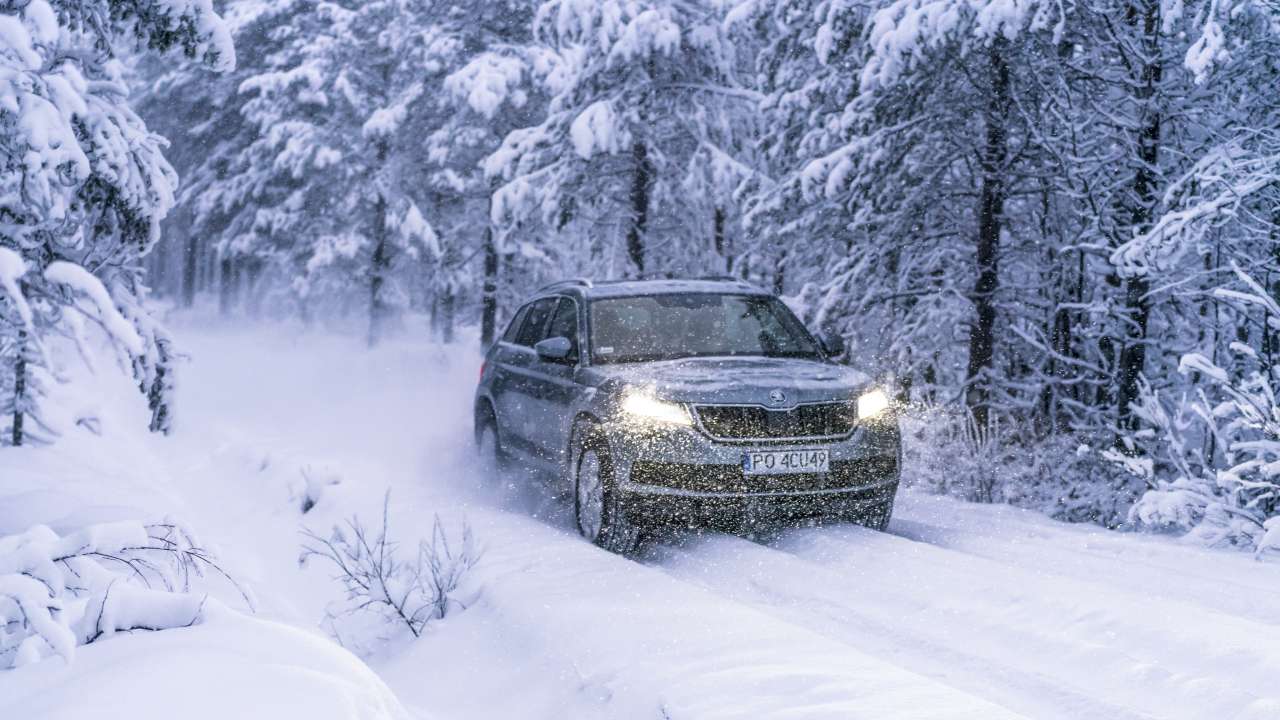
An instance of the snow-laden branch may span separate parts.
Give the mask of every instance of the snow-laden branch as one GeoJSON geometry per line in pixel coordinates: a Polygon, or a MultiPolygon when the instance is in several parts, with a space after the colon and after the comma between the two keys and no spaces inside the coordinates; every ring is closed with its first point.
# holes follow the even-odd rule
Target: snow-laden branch
{"type": "Polygon", "coordinates": [[[1176,265],[1209,229],[1236,216],[1241,206],[1263,190],[1277,187],[1280,182],[1280,138],[1252,132],[1243,139],[1231,141],[1214,148],[1169,187],[1163,199],[1164,210],[1150,228],[1115,250],[1110,259],[1114,265],[1129,274],[1168,269],[1176,265]]]}
{"type": "Polygon", "coordinates": [[[45,526],[36,526],[22,534],[0,537],[0,668],[31,663],[53,653],[71,662],[76,646],[97,642],[116,633],[184,627],[200,622],[207,596],[194,591],[192,579],[212,570],[236,587],[251,608],[251,598],[231,580],[185,528],[172,523],[148,525],[124,522],[91,526],[61,537],[45,526]]]}
{"type": "Polygon", "coordinates": [[[20,321],[27,330],[31,330],[33,317],[31,307],[20,286],[20,280],[28,271],[26,263],[18,253],[7,248],[0,247],[0,297],[7,298],[8,302],[14,307],[20,321]]]}
{"type": "Polygon", "coordinates": [[[142,354],[145,346],[135,327],[120,312],[103,283],[86,269],[73,263],[62,261],[55,261],[46,268],[44,275],[49,282],[64,285],[88,299],[94,309],[94,313],[85,313],[97,319],[113,339],[135,356],[142,354]]]}

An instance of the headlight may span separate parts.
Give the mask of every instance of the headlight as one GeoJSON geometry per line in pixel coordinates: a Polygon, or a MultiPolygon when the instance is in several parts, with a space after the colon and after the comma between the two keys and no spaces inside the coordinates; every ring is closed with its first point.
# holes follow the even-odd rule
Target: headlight
{"type": "Polygon", "coordinates": [[[878,416],[885,412],[889,407],[890,404],[888,396],[881,390],[876,389],[863,394],[857,399],[857,412],[859,420],[864,420],[878,416]]]}
{"type": "Polygon", "coordinates": [[[692,419],[687,409],[678,404],[657,399],[651,395],[641,391],[630,391],[624,397],[621,404],[621,409],[628,419],[636,420],[644,423],[666,423],[687,426],[692,426],[692,419]]]}

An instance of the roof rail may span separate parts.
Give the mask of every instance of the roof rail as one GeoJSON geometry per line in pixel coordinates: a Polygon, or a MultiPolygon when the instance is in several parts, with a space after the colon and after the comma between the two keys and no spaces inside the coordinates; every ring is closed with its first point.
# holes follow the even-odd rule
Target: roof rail
{"type": "Polygon", "coordinates": [[[538,289],[537,292],[543,292],[562,287],[579,287],[590,288],[594,286],[591,280],[584,278],[571,278],[550,283],[538,289]]]}
{"type": "Polygon", "coordinates": [[[708,275],[706,276],[700,276],[692,279],[703,281],[732,282],[742,284],[751,284],[743,279],[727,275],[708,275]]]}

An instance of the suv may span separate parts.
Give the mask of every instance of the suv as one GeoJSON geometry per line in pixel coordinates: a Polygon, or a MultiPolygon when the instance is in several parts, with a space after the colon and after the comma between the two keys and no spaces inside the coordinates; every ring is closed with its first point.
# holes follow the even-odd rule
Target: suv
{"type": "Polygon", "coordinates": [[[736,280],[670,280],[601,282],[574,280],[546,286],[518,311],[505,332],[486,354],[474,405],[476,445],[495,469],[511,462],[550,474],[572,491],[577,529],[586,539],[618,553],[633,550],[643,530],[668,525],[733,526],[821,517],[851,520],[882,530],[889,522],[900,473],[900,432],[887,395],[863,374],[832,361],[844,348],[837,336],[817,341],[778,297],[736,280]]]}

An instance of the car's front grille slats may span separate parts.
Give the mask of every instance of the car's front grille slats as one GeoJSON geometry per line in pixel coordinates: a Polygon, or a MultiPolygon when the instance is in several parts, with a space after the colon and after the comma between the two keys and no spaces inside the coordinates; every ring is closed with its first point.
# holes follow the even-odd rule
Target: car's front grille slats
{"type": "Polygon", "coordinates": [[[695,409],[703,429],[714,438],[729,440],[754,440],[827,438],[847,436],[854,428],[849,404],[839,402],[798,405],[790,409],[771,409],[760,406],[736,405],[697,405],[695,409]]]}

